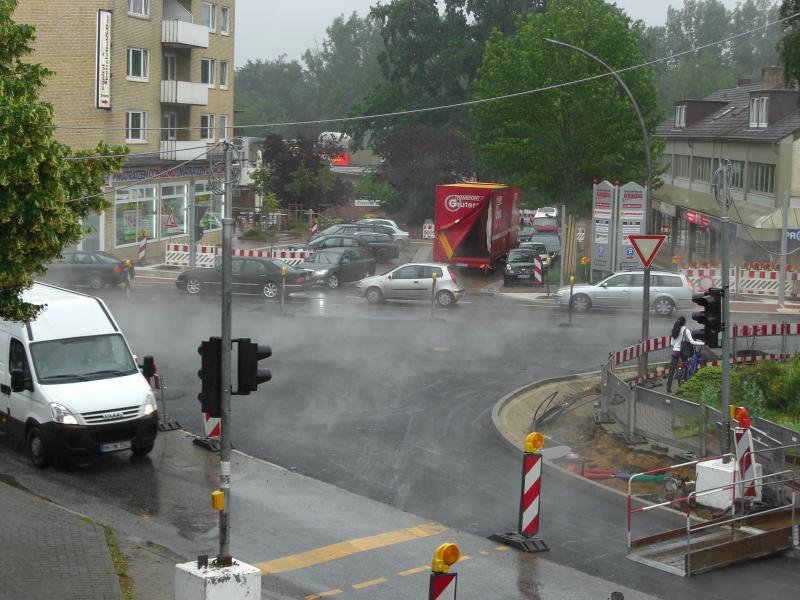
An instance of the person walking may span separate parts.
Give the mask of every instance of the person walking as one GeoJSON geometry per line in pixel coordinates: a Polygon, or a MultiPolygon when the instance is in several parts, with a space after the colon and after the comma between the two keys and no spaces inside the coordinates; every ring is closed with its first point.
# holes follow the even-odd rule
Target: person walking
{"type": "Polygon", "coordinates": [[[695,340],[692,336],[691,331],[685,326],[686,320],[684,316],[680,316],[673,325],[671,332],[671,358],[666,390],[668,394],[671,394],[672,384],[678,361],[683,356],[684,359],[689,357],[683,355],[687,354],[684,342],[693,346],[700,346],[704,345],[702,341],[695,340]]]}

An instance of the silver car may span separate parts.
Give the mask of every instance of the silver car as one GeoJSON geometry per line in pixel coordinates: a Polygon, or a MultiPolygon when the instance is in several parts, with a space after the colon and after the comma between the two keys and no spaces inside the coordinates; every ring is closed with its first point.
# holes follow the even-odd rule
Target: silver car
{"type": "Polygon", "coordinates": [[[357,282],[356,291],[359,296],[364,297],[372,304],[378,304],[388,300],[430,300],[433,292],[433,274],[436,273],[436,302],[443,307],[453,306],[464,294],[464,289],[456,279],[455,273],[447,264],[427,263],[411,263],[400,266],[385,274],[365,278],[357,282]]]}
{"type": "MultiPolygon", "coordinates": [[[[628,271],[614,274],[595,284],[581,284],[573,286],[571,300],[573,309],[578,312],[584,312],[593,307],[602,308],[641,308],[643,292],[643,271],[628,271]]],[[[660,316],[668,317],[677,309],[691,308],[693,288],[684,274],[668,272],[651,271],[651,285],[650,289],[651,307],[660,316]]],[[[566,307],[570,304],[570,287],[562,287],[556,294],[559,305],[566,307]]]]}

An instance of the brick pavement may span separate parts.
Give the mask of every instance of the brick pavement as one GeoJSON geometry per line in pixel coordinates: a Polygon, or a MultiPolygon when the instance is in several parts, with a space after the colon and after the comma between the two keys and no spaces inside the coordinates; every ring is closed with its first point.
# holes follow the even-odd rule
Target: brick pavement
{"type": "Polygon", "coordinates": [[[38,598],[57,598],[61,600],[122,600],[122,594],[102,527],[36,496],[4,483],[0,482],[0,555],[0,600],[24,600],[38,598]]]}

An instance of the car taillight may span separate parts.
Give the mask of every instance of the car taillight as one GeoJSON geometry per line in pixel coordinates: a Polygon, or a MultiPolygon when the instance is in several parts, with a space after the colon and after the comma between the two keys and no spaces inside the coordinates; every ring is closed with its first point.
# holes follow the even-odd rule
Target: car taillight
{"type": "Polygon", "coordinates": [[[116,266],[112,268],[112,271],[116,273],[121,273],[125,271],[125,268],[121,266],[116,266]]]}
{"type": "Polygon", "coordinates": [[[455,271],[452,268],[448,267],[448,271],[450,275],[451,278],[455,284],[458,284],[455,271]]]}
{"type": "Polygon", "coordinates": [[[304,276],[300,276],[296,279],[296,283],[301,284],[305,282],[305,278],[304,276]]]}

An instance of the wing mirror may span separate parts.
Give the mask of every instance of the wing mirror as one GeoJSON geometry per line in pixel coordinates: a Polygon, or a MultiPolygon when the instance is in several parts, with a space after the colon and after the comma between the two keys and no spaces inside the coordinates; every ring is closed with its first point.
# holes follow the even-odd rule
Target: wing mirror
{"type": "Polygon", "coordinates": [[[15,369],[11,371],[11,388],[13,392],[21,392],[25,390],[33,391],[33,385],[31,376],[26,377],[21,369],[15,369]]]}
{"type": "Polygon", "coordinates": [[[607,283],[603,283],[599,286],[603,288],[607,288],[608,286],[608,284],[607,283]]]}
{"type": "Polygon", "coordinates": [[[388,276],[387,274],[387,279],[391,279],[390,280],[392,279],[392,275],[390,273],[388,276]]]}

